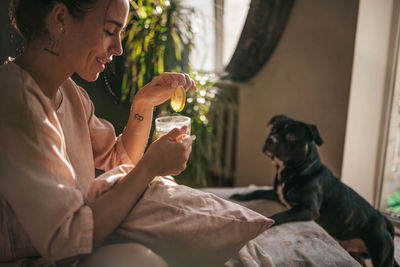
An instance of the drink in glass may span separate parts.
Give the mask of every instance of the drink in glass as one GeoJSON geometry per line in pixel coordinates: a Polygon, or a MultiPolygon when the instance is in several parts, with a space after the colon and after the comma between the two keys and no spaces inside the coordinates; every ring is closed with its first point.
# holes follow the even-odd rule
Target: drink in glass
{"type": "Polygon", "coordinates": [[[184,126],[188,126],[187,130],[186,135],[190,136],[191,119],[189,117],[178,115],[174,115],[176,116],[166,116],[160,117],[155,119],[156,135],[157,139],[171,131],[172,129],[176,128],[180,129],[184,126]]]}

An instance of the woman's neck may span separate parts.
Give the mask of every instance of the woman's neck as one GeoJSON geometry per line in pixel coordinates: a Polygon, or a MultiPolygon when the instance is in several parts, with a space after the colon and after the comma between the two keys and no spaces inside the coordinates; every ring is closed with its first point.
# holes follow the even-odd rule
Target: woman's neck
{"type": "Polygon", "coordinates": [[[42,49],[40,45],[28,45],[25,49],[22,55],[16,58],[14,62],[29,73],[38,85],[45,95],[57,105],[58,105],[58,93],[60,85],[72,74],[65,70],[65,66],[62,62],[62,58],[59,56],[53,55],[42,49]]]}

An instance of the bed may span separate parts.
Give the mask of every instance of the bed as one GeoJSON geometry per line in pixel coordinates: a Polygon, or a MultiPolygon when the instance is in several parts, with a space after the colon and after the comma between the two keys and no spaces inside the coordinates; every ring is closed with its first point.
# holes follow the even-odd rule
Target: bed
{"type": "Polygon", "coordinates": [[[285,210],[284,206],[277,202],[264,200],[256,200],[244,202],[237,202],[228,198],[234,193],[245,193],[261,188],[266,189],[271,188],[257,186],[226,188],[212,188],[196,189],[177,184],[172,177],[158,177],[151,182],[143,195],[113,235],[116,240],[126,240],[138,242],[153,250],[163,258],[173,267],[180,266],[202,267],[206,266],[243,267],[265,267],[284,266],[303,267],[344,266],[349,267],[361,265],[355,260],[323,229],[313,221],[288,223],[272,227],[273,221],[269,217],[277,212],[285,210]]]}
{"type": "MultiPolygon", "coordinates": [[[[248,242],[237,254],[224,264],[224,267],[243,266],[255,267],[260,266],[325,266],[361,266],[358,262],[353,259],[327,232],[314,222],[296,222],[283,224],[278,226],[269,228],[254,239],[248,242]]],[[[268,217],[276,212],[286,210],[284,206],[277,202],[265,200],[252,200],[254,201],[236,202],[268,217]]],[[[207,188],[202,190],[229,200],[229,196],[234,193],[246,193],[261,188],[254,186],[249,187],[229,188],[207,188]]],[[[269,187],[261,187],[266,189],[269,187]]]]}

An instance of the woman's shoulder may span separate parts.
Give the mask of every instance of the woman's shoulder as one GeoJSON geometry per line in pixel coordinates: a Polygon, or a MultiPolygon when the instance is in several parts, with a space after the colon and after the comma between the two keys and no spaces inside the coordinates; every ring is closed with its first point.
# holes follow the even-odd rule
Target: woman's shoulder
{"type": "Polygon", "coordinates": [[[1,79],[0,88],[0,95],[1,93],[0,102],[0,111],[1,116],[11,113],[10,111],[14,110],[22,105],[25,98],[24,95],[24,80],[25,78],[23,73],[14,62],[9,62],[0,66],[0,81],[1,79]]]}
{"type": "Polygon", "coordinates": [[[11,93],[10,90],[4,90],[7,88],[11,86],[16,87],[16,86],[20,87],[23,86],[23,73],[20,69],[15,63],[11,62],[7,62],[1,65],[0,66],[0,78],[2,82],[0,83],[0,87],[2,95],[9,93],[11,93]]]}
{"type": "Polygon", "coordinates": [[[34,111],[42,110],[43,101],[44,97],[40,95],[41,92],[33,79],[22,69],[16,64],[11,61],[0,66],[0,95],[1,93],[0,102],[0,119],[17,119],[23,116],[32,116],[34,111]]]}

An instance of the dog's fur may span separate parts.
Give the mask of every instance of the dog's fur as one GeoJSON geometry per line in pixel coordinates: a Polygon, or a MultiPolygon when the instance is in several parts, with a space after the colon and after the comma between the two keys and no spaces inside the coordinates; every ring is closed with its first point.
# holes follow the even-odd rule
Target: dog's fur
{"type": "Polygon", "coordinates": [[[320,225],[332,236],[338,240],[360,239],[364,242],[372,262],[375,267],[399,266],[394,259],[394,229],[391,222],[354,191],[343,183],[324,165],[320,161],[316,146],[323,143],[316,126],[291,119],[282,114],[271,118],[272,129],[264,144],[263,152],[275,162],[277,169],[273,190],[259,190],[246,194],[235,194],[230,197],[236,200],[271,199],[280,201],[290,209],[271,216],[276,225],[288,222],[314,220],[320,225]]]}

